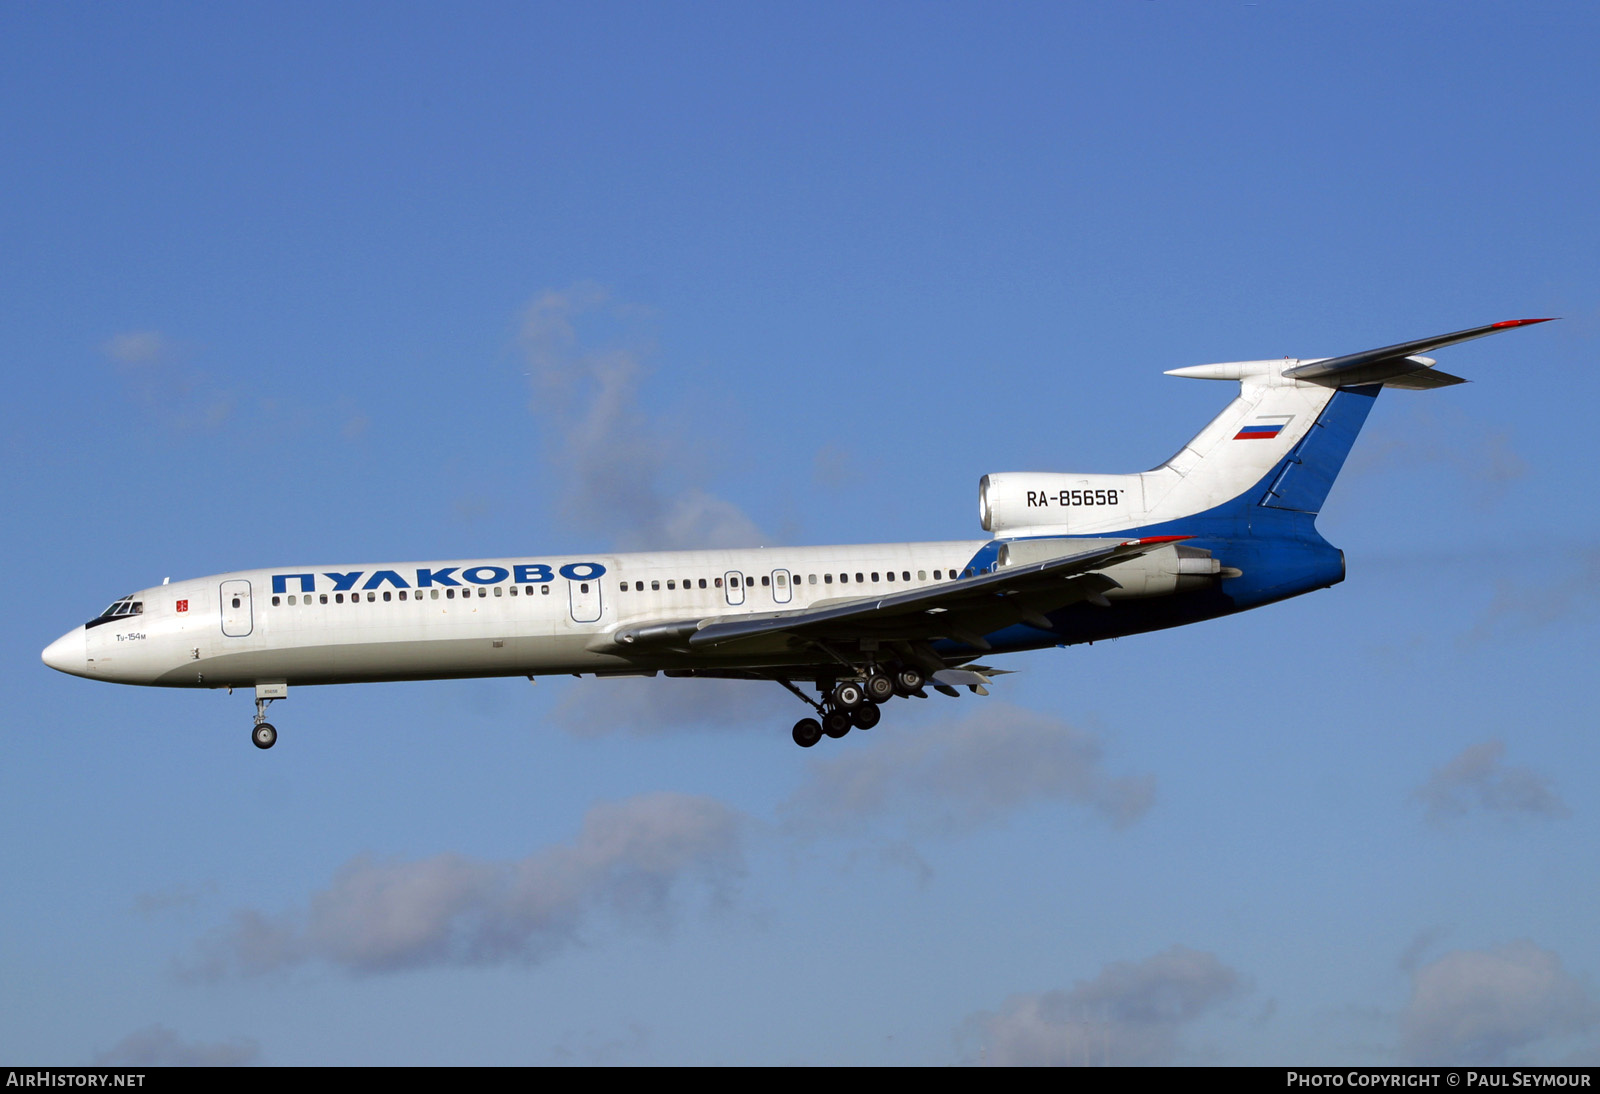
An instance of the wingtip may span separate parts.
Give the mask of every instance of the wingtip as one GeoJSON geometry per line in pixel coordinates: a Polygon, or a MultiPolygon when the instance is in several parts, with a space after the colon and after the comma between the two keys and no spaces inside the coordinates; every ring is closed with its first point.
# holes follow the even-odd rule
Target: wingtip
{"type": "Polygon", "coordinates": [[[1561,317],[1546,317],[1544,318],[1532,318],[1503,321],[1492,324],[1493,329],[1500,329],[1532,325],[1556,320],[1561,317]]]}

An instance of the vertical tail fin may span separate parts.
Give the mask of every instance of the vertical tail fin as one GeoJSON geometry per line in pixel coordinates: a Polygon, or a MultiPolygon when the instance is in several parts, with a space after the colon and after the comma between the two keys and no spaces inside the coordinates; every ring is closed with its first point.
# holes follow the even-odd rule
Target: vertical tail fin
{"type": "Polygon", "coordinates": [[[1292,359],[1222,363],[1169,370],[1169,376],[1238,380],[1241,395],[1169,461],[1144,475],[1149,524],[1205,513],[1230,503],[1316,514],[1320,509],[1382,387],[1423,390],[1465,382],[1460,378],[1433,369],[1434,361],[1420,353],[1548,319],[1508,321],[1334,358],[1305,361],[1292,359]]]}
{"type": "Polygon", "coordinates": [[[1420,352],[1547,320],[1529,319],[1509,321],[1335,358],[1303,360],[1289,358],[1201,365],[1169,370],[1168,375],[1239,382],[1239,395],[1201,431],[1161,466],[1139,474],[1089,475],[1035,472],[989,474],[980,482],[980,514],[983,527],[994,535],[1074,536],[1170,533],[1195,535],[1209,525],[1220,533],[1236,531],[1260,517],[1318,513],[1380,391],[1385,387],[1423,390],[1466,382],[1433,368],[1434,362],[1420,352]]]}

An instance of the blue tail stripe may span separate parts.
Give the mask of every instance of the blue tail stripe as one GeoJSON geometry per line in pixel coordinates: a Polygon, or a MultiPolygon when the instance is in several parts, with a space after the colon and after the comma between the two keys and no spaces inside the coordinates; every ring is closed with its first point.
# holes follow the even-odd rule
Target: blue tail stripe
{"type": "Polygon", "coordinates": [[[1282,469],[1259,503],[1265,506],[1314,514],[1319,512],[1381,389],[1381,384],[1337,390],[1313,426],[1281,465],[1282,469]]]}

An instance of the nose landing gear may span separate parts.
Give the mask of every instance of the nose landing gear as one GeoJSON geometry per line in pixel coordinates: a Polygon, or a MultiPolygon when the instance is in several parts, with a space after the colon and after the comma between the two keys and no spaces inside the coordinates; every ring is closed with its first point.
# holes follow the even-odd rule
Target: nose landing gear
{"type": "Polygon", "coordinates": [[[276,743],[278,736],[277,729],[266,720],[266,708],[273,701],[287,698],[287,682],[270,682],[255,685],[255,715],[252,733],[252,741],[258,749],[270,749],[276,743]]]}

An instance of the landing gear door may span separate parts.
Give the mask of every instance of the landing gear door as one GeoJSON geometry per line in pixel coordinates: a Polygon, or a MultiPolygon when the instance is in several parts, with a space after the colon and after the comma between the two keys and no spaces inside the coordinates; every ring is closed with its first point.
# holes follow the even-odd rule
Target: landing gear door
{"type": "Polygon", "coordinates": [[[250,581],[241,579],[222,582],[220,588],[221,624],[222,633],[229,637],[245,637],[253,632],[253,614],[250,581]]]}
{"type": "Polygon", "coordinates": [[[570,611],[572,621],[580,623],[591,623],[599,620],[602,613],[601,582],[597,576],[583,579],[568,578],[570,611]]]}

